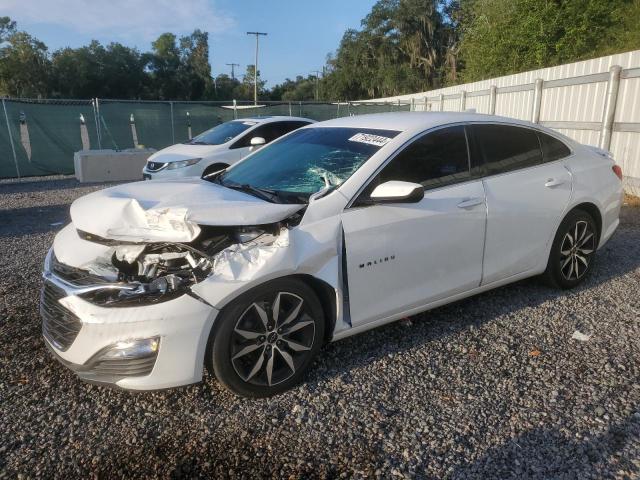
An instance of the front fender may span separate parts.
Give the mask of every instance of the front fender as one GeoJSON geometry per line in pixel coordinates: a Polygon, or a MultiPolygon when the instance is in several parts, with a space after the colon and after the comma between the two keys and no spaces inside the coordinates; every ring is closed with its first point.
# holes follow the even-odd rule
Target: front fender
{"type": "Polygon", "coordinates": [[[192,291],[215,308],[222,309],[238,296],[254,287],[276,278],[299,274],[311,275],[331,285],[336,291],[337,295],[342,296],[342,287],[340,281],[341,227],[339,215],[308,224],[300,225],[289,230],[284,230],[275,242],[269,245],[249,244],[231,246],[215,256],[213,273],[203,281],[192,287],[192,291]]]}

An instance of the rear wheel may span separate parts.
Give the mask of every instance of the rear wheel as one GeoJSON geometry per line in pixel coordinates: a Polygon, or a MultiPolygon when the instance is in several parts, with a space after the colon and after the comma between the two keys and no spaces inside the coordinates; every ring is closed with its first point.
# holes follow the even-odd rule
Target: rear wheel
{"type": "Polygon", "coordinates": [[[241,296],[224,309],[216,321],[217,327],[210,342],[209,356],[212,368],[218,380],[234,393],[242,396],[265,397],[287,390],[297,383],[320,348],[324,337],[324,324],[323,309],[313,290],[304,283],[295,279],[278,279],[256,288],[241,296]]]}
{"type": "Polygon", "coordinates": [[[574,287],[583,281],[590,272],[595,252],[597,247],[598,233],[596,224],[592,217],[587,212],[580,210],[574,210],[567,215],[561,224],[556,234],[551,250],[546,271],[543,276],[548,284],[565,289],[574,287]]]}

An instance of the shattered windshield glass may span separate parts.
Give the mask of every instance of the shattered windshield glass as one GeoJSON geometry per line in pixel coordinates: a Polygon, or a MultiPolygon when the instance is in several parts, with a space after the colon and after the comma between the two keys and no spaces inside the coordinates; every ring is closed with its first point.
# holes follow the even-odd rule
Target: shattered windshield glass
{"type": "Polygon", "coordinates": [[[187,144],[204,145],[219,145],[229,141],[257,123],[253,121],[230,121],[219,125],[198,135],[185,143],[187,144]]]}
{"type": "Polygon", "coordinates": [[[245,185],[261,189],[297,194],[307,196],[320,190],[326,185],[325,178],[331,186],[338,186],[351,176],[358,168],[385,144],[400,133],[398,131],[351,128],[307,128],[296,131],[281,140],[266,146],[216,179],[222,184],[245,185]]]}

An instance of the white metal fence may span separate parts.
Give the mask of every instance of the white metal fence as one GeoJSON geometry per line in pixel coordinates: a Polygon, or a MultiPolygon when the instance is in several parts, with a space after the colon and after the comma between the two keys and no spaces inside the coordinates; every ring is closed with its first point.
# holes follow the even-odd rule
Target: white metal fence
{"type": "Polygon", "coordinates": [[[531,121],[554,129],[582,143],[597,146],[611,151],[625,173],[625,188],[627,192],[640,196],[640,50],[506,76],[419,93],[373,100],[373,102],[392,102],[411,103],[413,110],[442,111],[460,111],[473,108],[479,113],[488,113],[531,121]]]}

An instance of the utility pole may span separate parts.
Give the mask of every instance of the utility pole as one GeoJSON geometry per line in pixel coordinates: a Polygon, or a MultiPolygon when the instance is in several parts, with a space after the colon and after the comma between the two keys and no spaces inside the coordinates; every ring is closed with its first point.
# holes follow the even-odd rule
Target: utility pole
{"type": "Polygon", "coordinates": [[[257,92],[258,88],[257,84],[258,66],[259,39],[259,36],[266,36],[268,33],[260,32],[247,32],[247,35],[255,35],[256,37],[255,63],[254,68],[254,105],[257,105],[257,92]]]}
{"type": "Polygon", "coordinates": [[[235,80],[235,72],[234,67],[236,66],[240,67],[240,64],[232,63],[227,63],[224,65],[231,66],[231,75],[233,80],[235,80]]]}
{"type": "Polygon", "coordinates": [[[319,77],[321,72],[318,70],[313,70],[315,71],[310,72],[315,74],[315,82],[316,86],[315,93],[315,100],[318,101],[319,99],[319,77]]]}

